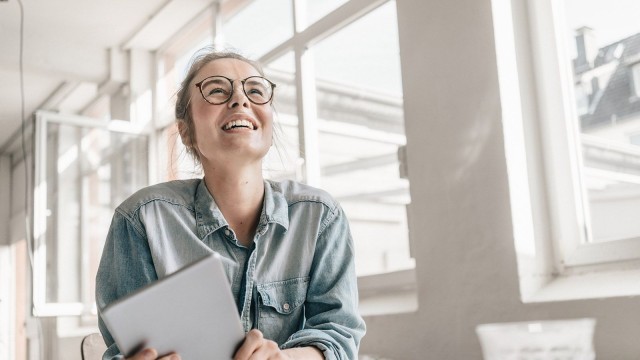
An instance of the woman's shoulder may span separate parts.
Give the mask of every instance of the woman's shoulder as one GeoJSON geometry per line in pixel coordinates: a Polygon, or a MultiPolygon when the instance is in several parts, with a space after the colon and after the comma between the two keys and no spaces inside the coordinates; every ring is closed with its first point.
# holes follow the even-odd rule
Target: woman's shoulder
{"type": "Polygon", "coordinates": [[[305,202],[318,203],[323,205],[332,210],[336,208],[338,205],[337,201],[325,190],[291,180],[283,180],[281,181],[267,180],[275,194],[280,193],[286,200],[289,206],[298,203],[305,202]]]}
{"type": "Polygon", "coordinates": [[[177,180],[160,183],[142,188],[131,195],[118,206],[118,210],[128,213],[132,213],[140,209],[140,207],[152,202],[160,201],[171,204],[188,207],[193,206],[194,197],[197,189],[202,180],[200,179],[190,179],[186,180],[177,180]]]}

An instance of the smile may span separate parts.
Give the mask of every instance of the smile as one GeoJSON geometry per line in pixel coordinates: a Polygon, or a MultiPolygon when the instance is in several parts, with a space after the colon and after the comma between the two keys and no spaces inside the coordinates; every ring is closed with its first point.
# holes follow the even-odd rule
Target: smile
{"type": "Polygon", "coordinates": [[[242,119],[240,120],[234,120],[227,123],[221,128],[224,130],[229,130],[237,128],[247,128],[251,130],[255,130],[255,125],[251,122],[248,120],[242,119]]]}

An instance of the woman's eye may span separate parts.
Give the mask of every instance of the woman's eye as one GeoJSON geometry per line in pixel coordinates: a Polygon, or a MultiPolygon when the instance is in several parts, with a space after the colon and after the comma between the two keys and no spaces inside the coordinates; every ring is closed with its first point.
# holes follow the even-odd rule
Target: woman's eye
{"type": "Polygon", "coordinates": [[[261,90],[257,89],[252,89],[248,92],[251,94],[263,95],[263,92],[261,90]]]}
{"type": "Polygon", "coordinates": [[[213,88],[215,89],[211,89],[208,93],[208,95],[225,94],[226,94],[226,91],[224,89],[220,88],[213,88]]]}

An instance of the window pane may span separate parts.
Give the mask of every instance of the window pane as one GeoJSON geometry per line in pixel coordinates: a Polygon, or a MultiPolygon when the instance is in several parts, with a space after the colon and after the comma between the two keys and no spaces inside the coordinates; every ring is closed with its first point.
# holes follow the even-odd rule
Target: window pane
{"type": "Polygon", "coordinates": [[[210,16],[204,16],[193,29],[180,37],[163,52],[158,65],[158,80],[156,86],[156,92],[157,116],[156,123],[159,129],[157,133],[160,146],[158,150],[158,179],[165,181],[180,179],[186,179],[203,176],[201,168],[187,152],[181,141],[175,122],[175,106],[177,99],[176,95],[180,88],[181,83],[186,76],[194,56],[198,55],[202,49],[206,51],[213,41],[210,30],[212,20],[210,16]]]}
{"type": "Polygon", "coordinates": [[[182,179],[200,178],[204,176],[201,165],[187,151],[181,140],[177,126],[174,122],[159,131],[159,142],[162,146],[159,150],[158,157],[160,168],[159,178],[163,181],[168,181],[182,179]]]}
{"type": "MultiPolygon", "coordinates": [[[[273,103],[275,108],[274,125],[274,144],[267,155],[264,163],[265,177],[272,179],[301,179],[298,137],[298,122],[296,106],[295,75],[295,63],[292,51],[264,67],[265,75],[276,84],[273,103]]],[[[160,143],[164,145],[159,151],[160,171],[160,178],[164,180],[185,179],[203,176],[202,169],[187,152],[181,140],[176,125],[172,122],[159,131],[160,143]]]]}
{"type": "Polygon", "coordinates": [[[310,24],[316,21],[337,8],[347,2],[349,0],[306,0],[306,12],[307,16],[308,24],[310,24]]]}
{"type": "Polygon", "coordinates": [[[246,7],[226,21],[223,25],[223,34],[225,42],[249,57],[256,59],[263,55],[274,47],[290,37],[293,33],[293,21],[291,0],[256,0],[249,3],[246,7]]]}
{"type": "Polygon", "coordinates": [[[633,89],[634,90],[633,94],[636,98],[640,98],[640,59],[638,59],[639,61],[633,65],[632,66],[633,89]]]}
{"type": "Polygon", "coordinates": [[[640,24],[637,20],[640,13],[640,3],[636,0],[565,0],[568,30],[567,35],[573,45],[569,47],[572,51],[577,112],[581,131],[585,183],[588,195],[592,235],[591,241],[597,242],[640,237],[640,224],[637,220],[637,215],[640,211],[640,149],[636,137],[640,130],[640,102],[634,92],[634,65],[640,61],[640,24]]]}
{"type": "Polygon", "coordinates": [[[395,2],[389,2],[316,45],[313,49],[316,77],[321,176],[322,185],[340,201],[349,218],[357,251],[357,271],[359,275],[387,272],[413,266],[408,247],[406,206],[409,202],[408,181],[400,177],[399,170],[398,151],[405,143],[402,93],[395,2]]]}
{"type": "Polygon", "coordinates": [[[95,275],[114,208],[136,190],[147,184],[147,137],[116,133],[103,129],[51,123],[47,128],[46,221],[46,233],[37,235],[44,235],[46,243],[46,302],[82,302],[90,306],[95,303],[95,275]]]}
{"type": "Polygon", "coordinates": [[[293,51],[266,65],[264,69],[266,77],[276,84],[273,103],[275,111],[274,122],[274,144],[271,148],[264,162],[265,177],[272,179],[292,179],[301,180],[300,165],[301,163],[298,138],[298,122],[296,100],[295,73],[295,61],[293,51]]]}

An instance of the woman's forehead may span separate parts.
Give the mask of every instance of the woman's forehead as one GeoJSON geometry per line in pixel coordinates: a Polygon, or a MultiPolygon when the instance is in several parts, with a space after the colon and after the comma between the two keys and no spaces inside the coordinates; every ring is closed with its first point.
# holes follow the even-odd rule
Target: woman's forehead
{"type": "Polygon", "coordinates": [[[258,76],[261,74],[252,65],[242,60],[230,58],[224,58],[212,61],[203,66],[197,74],[196,79],[203,79],[206,77],[217,75],[221,75],[234,80],[237,79],[243,79],[250,76],[258,76]]]}

